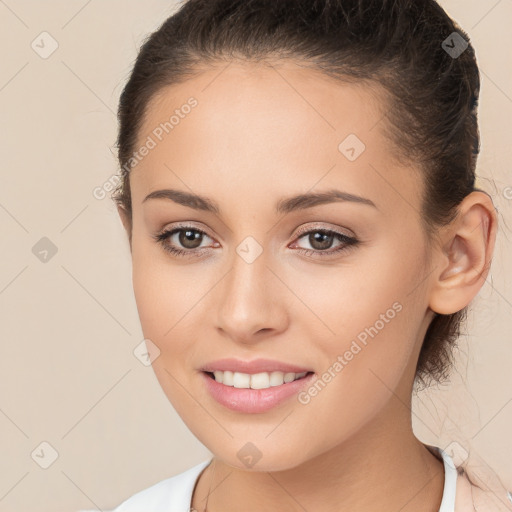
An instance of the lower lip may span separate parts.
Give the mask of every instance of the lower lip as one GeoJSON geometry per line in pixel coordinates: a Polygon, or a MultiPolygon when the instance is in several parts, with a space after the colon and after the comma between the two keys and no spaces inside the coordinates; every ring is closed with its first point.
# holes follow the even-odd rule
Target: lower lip
{"type": "Polygon", "coordinates": [[[208,390],[216,401],[227,408],[238,412],[249,413],[260,413],[265,412],[280,404],[289,398],[299,393],[305,386],[309,385],[315,374],[311,373],[300,379],[265,389],[236,388],[219,383],[205,372],[201,372],[208,390]]]}

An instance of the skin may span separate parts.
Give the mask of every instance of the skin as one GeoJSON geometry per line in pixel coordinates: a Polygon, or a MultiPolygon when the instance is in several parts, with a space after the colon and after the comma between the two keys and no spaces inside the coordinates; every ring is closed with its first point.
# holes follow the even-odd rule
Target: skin
{"type": "MultiPolygon", "coordinates": [[[[163,391],[194,435],[213,453],[216,461],[202,472],[195,489],[191,506],[202,512],[207,494],[209,512],[280,510],[437,512],[442,499],[444,467],[412,433],[411,396],[417,360],[423,338],[435,312],[449,314],[464,308],[479,291],[487,274],[495,240],[496,214],[490,198],[483,192],[474,192],[465,198],[454,223],[439,229],[435,242],[429,241],[421,225],[420,207],[423,188],[420,170],[397,162],[395,150],[385,137],[386,97],[376,84],[340,84],[296,63],[251,64],[231,61],[205,70],[183,83],[162,89],[152,100],[139,135],[139,144],[192,95],[199,103],[131,172],[132,218],[120,206],[119,213],[131,241],[134,292],[143,332],[161,351],[152,364],[163,391]],[[293,397],[266,413],[246,414],[225,409],[208,394],[199,372],[204,363],[225,357],[278,359],[309,368],[320,377],[361,333],[397,302],[403,307],[306,406],[293,397]],[[286,196],[332,189],[342,190],[371,200],[376,206],[351,202],[334,202],[283,215],[274,214],[274,205],[286,196]],[[204,231],[201,256],[183,257],[170,255],[152,236],[182,221],[204,231]],[[221,208],[218,214],[197,210],[166,199],[143,200],[152,191],[171,188],[210,197],[221,208]],[[320,253],[334,250],[342,244],[335,236],[325,249],[302,233],[321,228],[356,237],[360,243],[323,258],[320,253]],[[351,132],[367,145],[365,151],[352,163],[337,148],[351,132]],[[238,255],[235,248],[249,235],[257,241],[264,252],[250,264],[238,255]],[[254,443],[263,456],[251,469],[236,454],[248,442],[254,443]],[[308,256],[299,250],[317,250],[308,256]]],[[[167,243],[188,251],[175,235],[167,243]]]]}

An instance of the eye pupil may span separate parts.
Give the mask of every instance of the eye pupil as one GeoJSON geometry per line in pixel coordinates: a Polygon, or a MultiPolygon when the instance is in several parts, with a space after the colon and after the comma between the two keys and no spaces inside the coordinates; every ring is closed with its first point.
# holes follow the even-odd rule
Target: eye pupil
{"type": "Polygon", "coordinates": [[[198,247],[201,243],[202,233],[194,230],[181,230],[179,234],[179,241],[182,246],[189,249],[193,249],[198,247]]]}
{"type": "Polygon", "coordinates": [[[309,241],[312,246],[317,250],[327,249],[331,247],[333,239],[333,235],[331,234],[317,231],[309,235],[309,241]]]}

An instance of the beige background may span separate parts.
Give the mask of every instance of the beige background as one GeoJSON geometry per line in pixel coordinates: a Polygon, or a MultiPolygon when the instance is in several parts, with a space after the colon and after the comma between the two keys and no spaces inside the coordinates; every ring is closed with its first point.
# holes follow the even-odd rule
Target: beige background
{"type": "MultiPolygon", "coordinates": [[[[118,98],[143,37],[155,28],[172,12],[175,3],[161,0],[45,1],[1,0],[0,5],[0,29],[2,36],[0,79],[1,137],[0,239],[2,260],[0,268],[0,331],[2,347],[0,362],[0,511],[75,511],[80,509],[111,508],[136,491],[186,469],[210,456],[208,450],[189,432],[163,394],[150,367],[144,366],[132,352],[143,339],[132,291],[129,246],[110,198],[99,200],[92,195],[95,187],[102,186],[117,170],[113,147],[117,128],[115,114],[118,98]],[[33,252],[34,246],[46,236],[58,250],[43,263],[33,252]],[[30,45],[35,40],[39,52],[51,50],[50,36],[38,36],[45,30],[58,42],[58,49],[45,60],[30,45]],[[46,470],[38,464],[51,462],[51,449],[40,443],[48,442],[59,456],[46,470]]],[[[499,475],[507,488],[512,490],[512,417],[511,338],[512,288],[511,256],[512,180],[510,151],[512,108],[512,64],[510,60],[512,0],[444,0],[440,2],[469,34],[476,48],[482,74],[480,113],[482,148],[479,164],[482,186],[494,195],[502,223],[492,273],[475,303],[479,313],[472,314],[452,384],[420,395],[414,406],[413,424],[419,439],[444,447],[455,440],[479,455],[499,475]]]]}

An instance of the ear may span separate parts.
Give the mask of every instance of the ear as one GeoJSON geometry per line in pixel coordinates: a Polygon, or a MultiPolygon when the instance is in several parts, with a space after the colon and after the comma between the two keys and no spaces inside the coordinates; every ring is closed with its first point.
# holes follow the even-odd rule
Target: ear
{"type": "Polygon", "coordinates": [[[131,216],[123,205],[118,204],[117,207],[118,213],[120,217],[125,230],[127,231],[130,247],[130,251],[132,247],[132,221],[131,216]]]}
{"type": "Polygon", "coordinates": [[[459,204],[457,217],[452,223],[441,230],[440,238],[441,244],[434,257],[434,270],[429,302],[429,306],[434,312],[447,315],[461,310],[468,305],[480,290],[488,274],[493,254],[497,228],[497,217],[496,210],[489,195],[481,191],[473,191],[459,204]]]}

